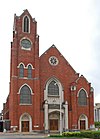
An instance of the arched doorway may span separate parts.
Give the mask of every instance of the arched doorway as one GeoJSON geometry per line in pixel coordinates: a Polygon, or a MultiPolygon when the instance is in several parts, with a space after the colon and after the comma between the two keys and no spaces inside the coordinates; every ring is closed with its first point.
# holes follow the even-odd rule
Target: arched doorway
{"type": "Polygon", "coordinates": [[[31,116],[27,113],[23,113],[25,114],[21,115],[20,120],[20,132],[31,132],[32,130],[32,121],[31,116]]]}
{"type": "Polygon", "coordinates": [[[79,128],[80,130],[84,130],[88,129],[88,123],[87,116],[83,114],[79,117],[79,128]]]}
{"type": "Polygon", "coordinates": [[[44,109],[44,127],[45,133],[48,133],[49,129],[51,131],[58,131],[62,132],[64,128],[65,130],[68,129],[68,105],[67,101],[64,103],[63,104],[64,100],[64,93],[62,85],[59,80],[58,81],[55,77],[51,77],[53,78],[50,78],[47,82],[45,86],[44,95],[44,107],[43,105],[44,109]]]}

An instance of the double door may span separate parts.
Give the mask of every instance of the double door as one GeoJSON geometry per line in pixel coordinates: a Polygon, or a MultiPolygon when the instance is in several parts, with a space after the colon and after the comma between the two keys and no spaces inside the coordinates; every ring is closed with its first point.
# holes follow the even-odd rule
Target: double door
{"type": "Polygon", "coordinates": [[[58,130],[58,119],[50,119],[50,130],[58,130]]]}
{"type": "Polygon", "coordinates": [[[22,121],[22,132],[29,132],[29,121],[22,121]]]}
{"type": "Polygon", "coordinates": [[[81,120],[80,123],[80,130],[85,130],[85,120],[81,120]]]}

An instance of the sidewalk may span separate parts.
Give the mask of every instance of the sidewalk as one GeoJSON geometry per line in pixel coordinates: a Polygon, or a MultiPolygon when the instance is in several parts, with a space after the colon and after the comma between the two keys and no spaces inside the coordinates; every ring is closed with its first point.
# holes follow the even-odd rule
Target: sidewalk
{"type": "Polygon", "coordinates": [[[19,133],[21,132],[9,133],[5,132],[7,133],[1,132],[0,133],[0,137],[6,137],[4,138],[9,137],[9,138],[14,137],[21,137],[25,138],[23,137],[34,138],[44,138],[48,137],[48,134],[40,133],[31,132],[31,133],[27,132],[19,133]]]}
{"type": "MultiPolygon", "coordinates": [[[[6,133],[2,132],[0,132],[0,139],[6,138],[4,139],[8,138],[6,139],[10,138],[8,139],[13,138],[13,139],[16,138],[31,138],[29,139],[36,138],[36,139],[43,138],[47,138],[49,137],[49,134],[40,133],[32,132],[31,133],[27,132],[20,133],[20,132],[11,133],[7,133],[6,131],[6,133]]],[[[50,139],[57,139],[53,137],[52,137],[49,138],[50,139]]],[[[79,138],[69,138],[72,139],[81,139],[79,138]]],[[[56,138],[58,139],[62,139],[59,137],[56,138]]],[[[87,138],[80,138],[83,139],[89,139],[87,138]]],[[[64,137],[67,139],[70,139],[68,138],[64,137]]]]}

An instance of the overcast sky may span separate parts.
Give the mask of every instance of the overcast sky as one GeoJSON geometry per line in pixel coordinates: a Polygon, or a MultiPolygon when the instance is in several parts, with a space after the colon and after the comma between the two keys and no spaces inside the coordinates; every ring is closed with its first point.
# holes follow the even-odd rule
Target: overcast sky
{"type": "Polygon", "coordinates": [[[76,72],[81,74],[85,76],[86,79],[90,82],[94,89],[94,99],[95,103],[100,103],[100,88],[99,90],[100,82],[100,45],[100,0],[23,0],[2,0],[0,6],[0,32],[1,36],[0,41],[0,72],[1,70],[0,79],[0,110],[1,110],[4,102],[5,102],[9,92],[10,70],[10,43],[12,40],[13,25],[14,17],[15,12],[19,17],[22,13],[24,9],[28,9],[28,10],[34,19],[35,18],[37,22],[37,30],[38,34],[40,37],[40,55],[43,53],[53,44],[57,47],[62,54],[75,70],[76,72]]]}

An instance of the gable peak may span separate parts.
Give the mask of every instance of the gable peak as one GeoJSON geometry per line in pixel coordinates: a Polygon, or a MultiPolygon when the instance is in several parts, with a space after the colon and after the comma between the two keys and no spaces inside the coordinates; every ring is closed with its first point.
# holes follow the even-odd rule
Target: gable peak
{"type": "Polygon", "coordinates": [[[26,13],[29,14],[29,11],[27,9],[23,10],[24,12],[22,13],[26,13]]]}
{"type": "Polygon", "coordinates": [[[20,15],[21,17],[26,15],[27,16],[31,17],[32,19],[32,17],[28,10],[26,9],[22,11],[24,12],[20,15]]]}
{"type": "Polygon", "coordinates": [[[56,47],[53,43],[51,47],[56,47]]]}

